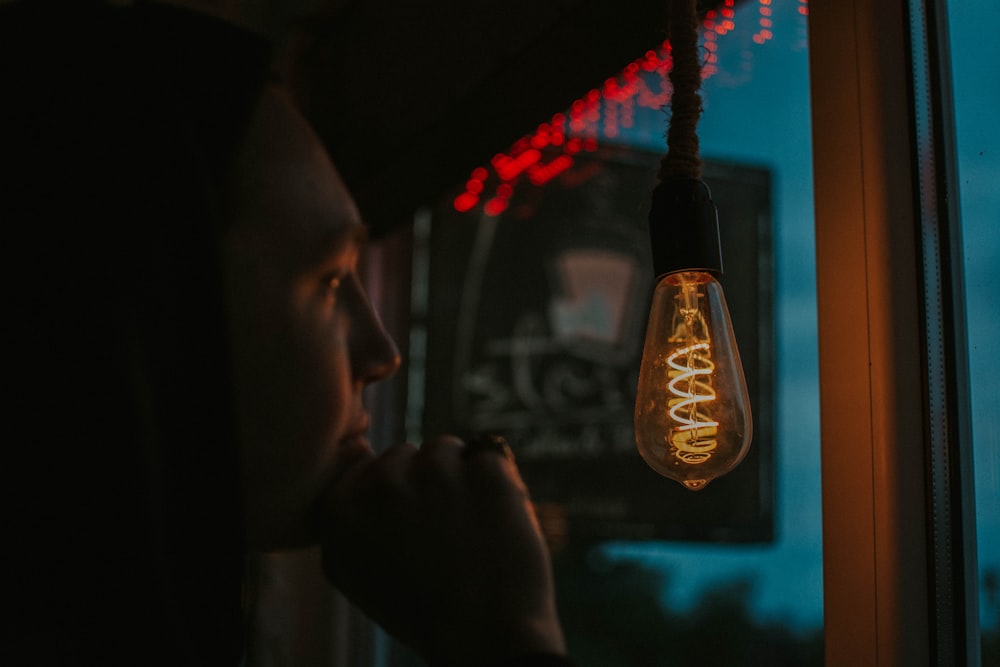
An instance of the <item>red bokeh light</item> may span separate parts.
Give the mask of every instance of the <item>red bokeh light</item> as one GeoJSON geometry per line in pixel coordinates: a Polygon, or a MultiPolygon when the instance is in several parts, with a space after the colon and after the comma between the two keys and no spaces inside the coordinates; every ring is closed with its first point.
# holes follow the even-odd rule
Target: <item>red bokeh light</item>
{"type": "MultiPolygon", "coordinates": [[[[635,107],[660,110],[670,102],[670,88],[666,78],[672,63],[669,42],[664,42],[658,49],[646,51],[643,56],[626,65],[618,76],[607,79],[600,88],[591,90],[570,105],[568,113],[556,113],[548,123],[541,123],[533,134],[521,138],[504,153],[498,153],[488,165],[473,170],[463,192],[452,203],[458,212],[467,212],[478,206],[488,190],[493,194],[483,202],[483,213],[495,217],[505,211],[518,185],[525,179],[533,186],[543,185],[571,167],[577,153],[597,151],[600,140],[617,137],[621,128],[633,128],[635,107]],[[546,156],[557,150],[561,152],[550,158],[546,156]]],[[[706,11],[702,24],[704,63],[701,72],[704,79],[718,73],[718,39],[736,29],[735,0],[724,0],[722,9],[706,11]]],[[[758,0],[759,29],[751,38],[754,44],[762,45],[773,37],[772,0],[758,0]]],[[[798,13],[808,16],[808,0],[799,0],[798,13]]]]}

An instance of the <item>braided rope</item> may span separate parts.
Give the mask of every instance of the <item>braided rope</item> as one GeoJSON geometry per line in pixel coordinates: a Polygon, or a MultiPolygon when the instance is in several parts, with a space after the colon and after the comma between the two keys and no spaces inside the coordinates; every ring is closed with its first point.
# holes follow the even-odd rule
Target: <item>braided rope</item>
{"type": "Polygon", "coordinates": [[[699,142],[696,129],[702,110],[702,100],[699,91],[701,80],[701,66],[698,50],[698,17],[696,0],[670,0],[669,35],[673,64],[669,77],[672,88],[670,125],[667,134],[667,155],[662,159],[658,177],[662,180],[669,178],[686,178],[701,179],[701,160],[699,156],[699,142]]]}

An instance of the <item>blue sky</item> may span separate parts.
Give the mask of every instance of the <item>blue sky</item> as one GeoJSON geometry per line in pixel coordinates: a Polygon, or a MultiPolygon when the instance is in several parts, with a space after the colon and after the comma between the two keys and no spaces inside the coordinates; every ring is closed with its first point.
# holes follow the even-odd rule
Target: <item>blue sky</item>
{"type": "MultiPolygon", "coordinates": [[[[773,2],[773,39],[760,46],[749,39],[759,20],[759,3],[746,1],[736,12],[736,30],[718,39],[718,73],[702,86],[705,110],[698,129],[703,157],[766,166],[772,170],[776,277],[777,357],[777,539],[768,546],[710,546],[670,543],[617,544],[608,549],[613,555],[635,559],[670,572],[669,602],[682,608],[694,603],[699,592],[709,583],[749,576],[756,582],[755,611],[765,617],[785,620],[804,628],[822,624],[822,565],[818,401],[811,143],[806,22],[795,0],[773,2]]],[[[956,113],[970,342],[980,565],[1000,568],[1000,311],[1000,154],[994,121],[1000,100],[994,65],[1000,61],[1000,42],[990,32],[1000,24],[1000,4],[961,0],[950,3],[956,113]]],[[[643,109],[632,131],[623,131],[623,143],[664,153],[665,115],[643,109]]],[[[996,625],[996,618],[983,618],[984,623],[996,625]]]]}
{"type": "MultiPolygon", "coordinates": [[[[997,110],[1000,106],[1000,89],[995,66],[1000,62],[1000,43],[994,31],[1000,23],[1000,4],[955,0],[949,6],[952,47],[953,82],[956,105],[956,135],[958,147],[960,202],[963,227],[965,273],[969,336],[976,494],[980,569],[990,566],[1000,571],[1000,306],[1000,211],[1000,133],[997,129],[997,110]]],[[[996,627],[1000,619],[985,616],[989,611],[983,606],[983,623],[996,627]]]]}

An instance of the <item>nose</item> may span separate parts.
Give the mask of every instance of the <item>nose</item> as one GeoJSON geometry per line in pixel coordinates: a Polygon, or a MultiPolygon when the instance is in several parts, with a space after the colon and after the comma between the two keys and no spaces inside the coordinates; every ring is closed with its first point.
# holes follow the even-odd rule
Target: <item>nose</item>
{"type": "Polygon", "coordinates": [[[386,330],[363,289],[359,289],[359,297],[356,301],[357,309],[354,325],[351,330],[350,350],[352,369],[355,380],[364,384],[368,384],[383,380],[391,376],[401,365],[400,353],[394,341],[386,330]]]}

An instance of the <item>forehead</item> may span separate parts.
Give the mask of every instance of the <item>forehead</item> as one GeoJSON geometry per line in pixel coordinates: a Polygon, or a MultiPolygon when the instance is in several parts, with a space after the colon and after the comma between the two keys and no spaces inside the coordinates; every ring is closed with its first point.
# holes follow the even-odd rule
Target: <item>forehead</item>
{"type": "Polygon", "coordinates": [[[275,87],[269,87],[263,93],[251,118],[241,150],[238,154],[231,191],[233,216],[231,234],[248,242],[265,245],[275,261],[288,263],[291,268],[301,268],[320,262],[330,254],[365,241],[366,231],[354,203],[315,133],[283,92],[275,87]]]}

